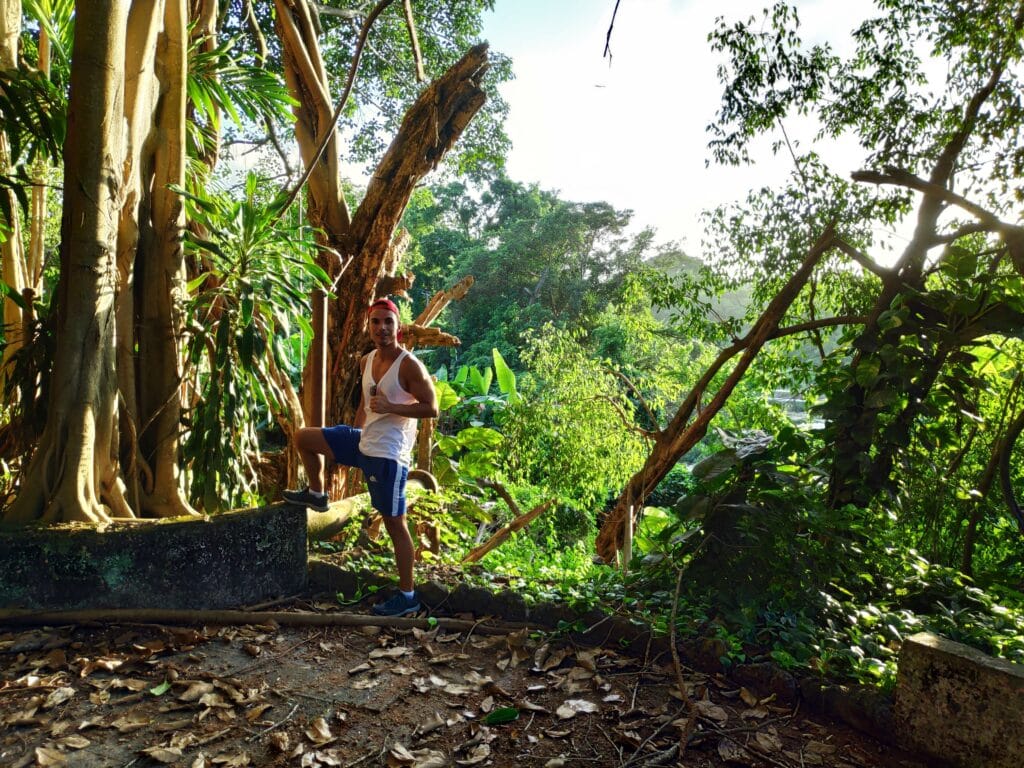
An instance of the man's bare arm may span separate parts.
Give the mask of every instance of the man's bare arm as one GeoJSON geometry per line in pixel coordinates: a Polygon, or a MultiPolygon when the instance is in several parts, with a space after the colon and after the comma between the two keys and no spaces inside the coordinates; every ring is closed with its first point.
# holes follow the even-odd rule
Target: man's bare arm
{"type": "Polygon", "coordinates": [[[400,404],[389,401],[382,395],[371,397],[370,406],[375,413],[392,413],[410,418],[437,418],[438,412],[437,398],[433,383],[423,367],[416,359],[402,361],[402,367],[399,372],[400,385],[418,401],[410,404],[400,404]]]}

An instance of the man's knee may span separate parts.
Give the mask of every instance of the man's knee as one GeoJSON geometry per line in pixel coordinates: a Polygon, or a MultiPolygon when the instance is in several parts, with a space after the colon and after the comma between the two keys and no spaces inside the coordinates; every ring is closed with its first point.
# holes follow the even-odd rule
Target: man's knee
{"type": "Polygon", "coordinates": [[[296,449],[317,452],[323,452],[322,448],[326,446],[326,442],[323,436],[322,429],[318,427],[304,427],[297,430],[294,435],[293,441],[296,449]]]}
{"type": "Polygon", "coordinates": [[[385,527],[389,534],[390,535],[404,531],[408,534],[407,525],[407,520],[406,515],[393,516],[382,516],[385,527]]]}

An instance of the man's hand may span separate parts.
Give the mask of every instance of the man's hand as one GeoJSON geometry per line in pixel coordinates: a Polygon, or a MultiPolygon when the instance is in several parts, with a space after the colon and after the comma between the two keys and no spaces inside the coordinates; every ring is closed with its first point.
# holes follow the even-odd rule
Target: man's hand
{"type": "Polygon", "coordinates": [[[369,408],[372,412],[379,413],[384,413],[393,412],[393,408],[395,404],[388,400],[386,396],[382,394],[372,394],[369,400],[369,408]]]}

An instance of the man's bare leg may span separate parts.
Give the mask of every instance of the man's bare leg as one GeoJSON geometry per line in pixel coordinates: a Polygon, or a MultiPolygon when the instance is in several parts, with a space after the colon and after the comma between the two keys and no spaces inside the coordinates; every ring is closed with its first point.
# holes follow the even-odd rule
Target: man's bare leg
{"type": "Polygon", "coordinates": [[[318,427],[306,427],[298,429],[294,437],[294,443],[306,474],[309,488],[312,492],[324,493],[324,456],[329,455],[331,451],[324,437],[322,429],[318,427]]]}
{"type": "Polygon", "coordinates": [[[395,517],[383,516],[384,524],[393,543],[400,590],[407,593],[414,591],[413,569],[414,561],[414,551],[413,542],[408,529],[407,520],[405,515],[395,517]]]}

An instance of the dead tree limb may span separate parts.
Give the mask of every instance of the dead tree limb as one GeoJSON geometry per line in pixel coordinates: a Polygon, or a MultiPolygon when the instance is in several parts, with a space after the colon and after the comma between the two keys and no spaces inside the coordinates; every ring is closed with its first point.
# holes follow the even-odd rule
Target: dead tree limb
{"type": "Polygon", "coordinates": [[[470,563],[479,561],[482,557],[505,542],[513,532],[523,529],[553,504],[553,500],[548,500],[530,511],[516,518],[498,531],[486,542],[475,548],[463,558],[462,563],[470,563]]]}

